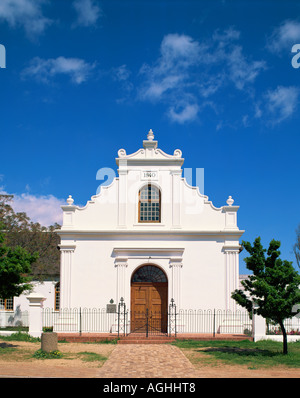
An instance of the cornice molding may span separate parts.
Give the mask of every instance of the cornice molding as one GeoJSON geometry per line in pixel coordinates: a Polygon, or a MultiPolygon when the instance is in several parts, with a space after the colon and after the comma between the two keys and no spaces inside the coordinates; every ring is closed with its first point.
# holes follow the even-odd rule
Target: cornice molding
{"type": "Polygon", "coordinates": [[[246,230],[210,230],[196,231],[186,230],[186,231],[174,229],[170,230],[153,230],[149,231],[137,230],[83,230],[59,229],[61,230],[56,230],[56,233],[61,236],[69,235],[68,236],[76,235],[89,236],[87,235],[96,236],[96,235],[103,236],[116,236],[120,235],[122,236],[126,235],[131,236],[135,235],[140,236],[147,236],[147,235],[151,238],[156,235],[159,236],[185,236],[218,237],[222,236],[223,237],[229,236],[232,237],[241,237],[246,230]]]}
{"type": "Polygon", "coordinates": [[[158,247],[154,248],[144,247],[118,247],[113,249],[113,255],[117,258],[127,258],[138,257],[143,256],[143,258],[152,257],[170,257],[181,258],[184,252],[185,248],[167,247],[158,247]]]}
{"type": "Polygon", "coordinates": [[[66,244],[59,244],[58,246],[60,249],[60,251],[67,251],[74,252],[76,247],[76,245],[66,244]]]}

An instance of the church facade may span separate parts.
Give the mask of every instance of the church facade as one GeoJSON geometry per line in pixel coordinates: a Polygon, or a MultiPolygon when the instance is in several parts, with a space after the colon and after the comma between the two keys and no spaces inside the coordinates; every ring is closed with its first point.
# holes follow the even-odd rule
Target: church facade
{"type": "Polygon", "coordinates": [[[239,287],[239,255],[241,247],[239,241],[244,231],[237,227],[237,212],[239,207],[234,205],[233,199],[229,196],[224,206],[218,208],[196,187],[190,186],[182,175],[184,159],[180,150],[176,149],[171,156],[160,149],[151,129],[141,148],[132,154],[127,154],[124,149],[119,149],[116,161],[118,168],[118,175],[110,185],[101,187],[100,193],[92,197],[85,207],[76,206],[71,195],[67,201],[67,205],[63,206],[63,226],[58,232],[61,239],[60,308],[105,308],[109,302],[119,303],[122,298],[132,313],[151,311],[166,311],[172,299],[179,309],[210,309],[215,308],[234,311],[236,304],[231,298],[231,292],[239,287]]]}

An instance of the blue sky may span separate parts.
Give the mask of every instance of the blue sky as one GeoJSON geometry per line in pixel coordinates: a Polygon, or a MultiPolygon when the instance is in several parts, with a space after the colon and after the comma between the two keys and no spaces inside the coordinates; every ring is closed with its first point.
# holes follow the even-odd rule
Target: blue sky
{"type": "MultiPolygon", "coordinates": [[[[193,185],[197,168],[205,168],[205,193],[216,207],[222,206],[230,194],[240,208],[238,214],[238,226],[246,231],[243,238],[251,242],[259,235],[266,246],[273,237],[282,242],[282,258],[294,261],[292,247],[296,239],[295,231],[300,222],[299,153],[299,123],[300,69],[292,67],[292,46],[300,42],[300,4],[296,1],[202,1],[52,0],[2,0],[0,4],[0,43],[6,48],[6,68],[0,69],[0,124],[1,140],[0,191],[15,195],[15,209],[26,211],[33,219],[47,225],[60,220],[60,206],[71,193],[76,204],[85,204],[96,191],[101,181],[96,181],[96,172],[103,167],[116,168],[115,159],[118,149],[125,148],[128,154],[141,147],[149,128],[153,129],[160,148],[169,153],[180,147],[185,159],[184,167],[193,168],[193,185]]],[[[247,272],[242,260],[240,273],[247,272]]]]}

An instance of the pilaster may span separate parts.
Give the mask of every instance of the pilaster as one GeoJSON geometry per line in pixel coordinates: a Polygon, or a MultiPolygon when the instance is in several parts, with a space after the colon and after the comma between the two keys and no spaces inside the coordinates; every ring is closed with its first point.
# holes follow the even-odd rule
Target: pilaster
{"type": "Polygon", "coordinates": [[[71,299],[72,271],[73,257],[76,246],[74,245],[60,245],[61,259],[60,279],[61,281],[60,304],[60,308],[64,309],[65,308],[71,308],[71,299]]]}
{"type": "Polygon", "coordinates": [[[175,228],[180,228],[181,226],[180,211],[181,213],[181,201],[180,184],[180,180],[182,172],[181,168],[178,170],[173,170],[171,171],[172,181],[172,227],[175,228]]]}
{"type": "Polygon", "coordinates": [[[127,162],[126,160],[121,159],[119,165],[118,174],[119,172],[119,179],[118,200],[118,228],[125,228],[127,227],[126,223],[127,215],[127,177],[128,173],[127,162]]]}
{"type": "Polygon", "coordinates": [[[182,258],[174,258],[174,257],[170,259],[170,267],[172,270],[172,282],[171,287],[170,298],[173,298],[177,307],[177,308],[181,308],[181,269],[183,265],[182,260],[182,258]]]}
{"type": "Polygon", "coordinates": [[[237,289],[238,289],[239,285],[239,258],[240,246],[224,246],[223,249],[225,257],[225,309],[227,310],[236,311],[236,302],[231,297],[232,292],[237,289]]]}
{"type": "Polygon", "coordinates": [[[128,266],[128,258],[124,257],[117,257],[115,260],[115,266],[117,270],[117,286],[116,297],[116,301],[118,304],[122,296],[123,297],[126,303],[126,292],[125,288],[126,270],[128,266]]]}

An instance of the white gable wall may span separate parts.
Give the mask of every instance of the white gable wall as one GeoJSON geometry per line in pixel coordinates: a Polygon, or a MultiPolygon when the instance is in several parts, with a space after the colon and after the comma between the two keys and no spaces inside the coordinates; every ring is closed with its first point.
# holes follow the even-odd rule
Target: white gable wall
{"type": "Polygon", "coordinates": [[[211,309],[235,309],[235,304],[230,297],[231,291],[238,287],[238,271],[239,239],[243,232],[238,229],[236,217],[238,206],[232,206],[233,200],[229,199],[226,206],[216,209],[206,196],[200,194],[198,188],[189,186],[181,176],[183,160],[180,150],[175,150],[173,155],[168,155],[156,147],[158,143],[148,136],[148,141],[144,141],[143,148],[128,156],[124,150],[119,151],[117,161],[119,176],[107,187],[102,187],[100,193],[92,198],[83,209],[73,205],[73,199],[68,200],[69,205],[63,206],[64,218],[62,229],[58,231],[61,237],[61,307],[91,307],[104,308],[111,298],[117,303],[122,296],[130,308],[130,296],[131,276],[137,267],[146,263],[155,264],[163,269],[168,279],[168,301],[174,297],[177,306],[186,309],[192,308],[211,309]],[[149,183],[156,185],[161,191],[161,223],[140,223],[138,219],[138,194],[141,187],[149,183]],[[143,172],[151,170],[155,172],[148,181],[143,172]]]}

